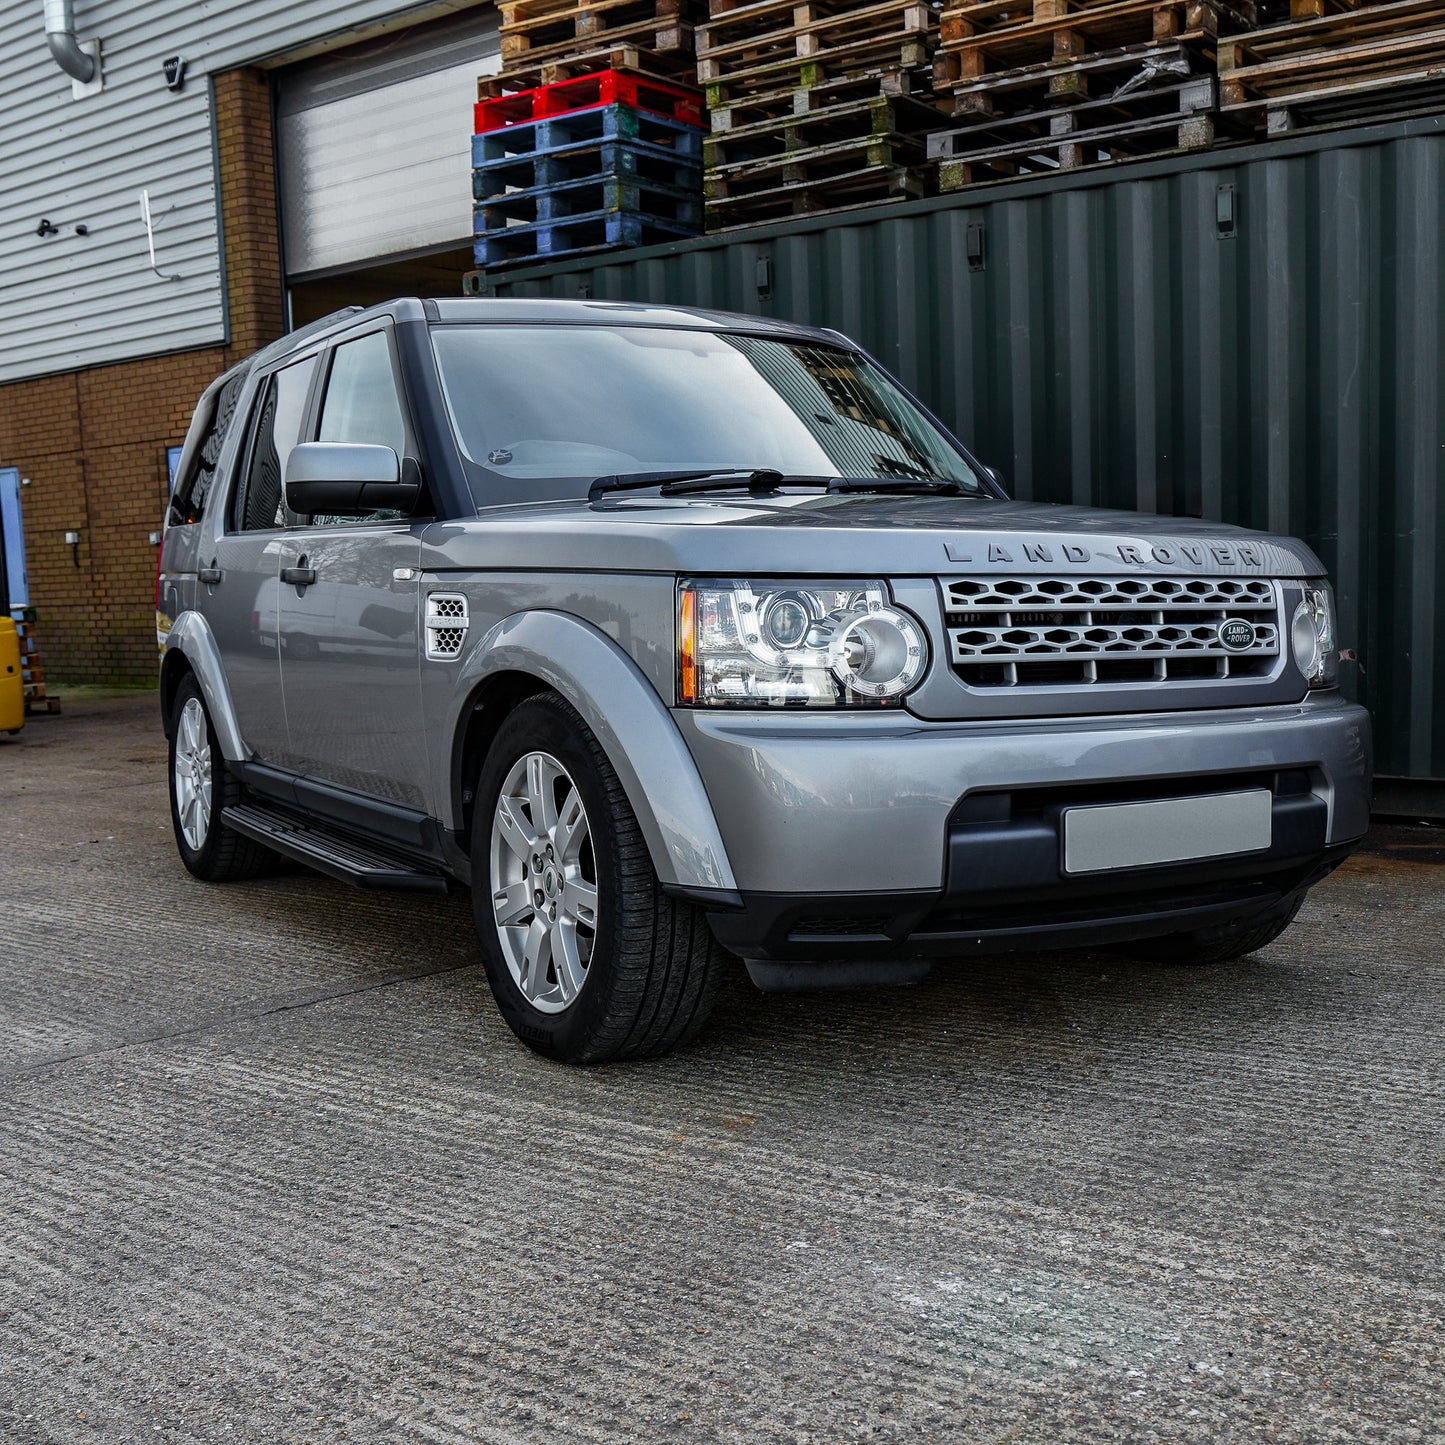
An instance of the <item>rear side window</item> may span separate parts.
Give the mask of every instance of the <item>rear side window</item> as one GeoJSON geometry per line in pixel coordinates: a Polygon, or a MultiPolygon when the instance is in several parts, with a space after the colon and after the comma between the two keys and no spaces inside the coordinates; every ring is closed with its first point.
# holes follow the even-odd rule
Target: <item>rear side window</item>
{"type": "Polygon", "coordinates": [[[240,371],[224,383],[211,404],[203,436],[178,480],[172,507],[173,519],[189,524],[202,519],[215,484],[217,464],[234,416],[245,379],[245,371],[240,371]]]}
{"type": "Polygon", "coordinates": [[[238,530],[276,529],[285,523],[283,484],[285,462],[300,437],[311,379],[316,365],[315,356],[279,370],[265,381],[256,413],[252,444],[243,484],[237,495],[232,525],[238,530]]]}

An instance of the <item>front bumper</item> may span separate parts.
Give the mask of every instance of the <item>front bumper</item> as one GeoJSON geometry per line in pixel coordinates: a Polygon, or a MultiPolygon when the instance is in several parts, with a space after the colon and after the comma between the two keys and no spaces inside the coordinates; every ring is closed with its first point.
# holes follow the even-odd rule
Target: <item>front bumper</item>
{"type": "Polygon", "coordinates": [[[1370,723],[1364,710],[1331,693],[1288,706],[1119,718],[1061,718],[1003,724],[925,723],[906,715],[722,714],[678,710],[675,715],[712,801],[744,906],[713,912],[714,931],[727,946],[747,957],[797,958],[1099,943],[1215,924],[1266,911],[1333,868],[1366,831],[1371,763],[1370,723]],[[1272,843],[1268,851],[1071,878],[1062,869],[1059,820],[1064,806],[1223,792],[1239,787],[1268,787],[1272,794],[1272,843]]]}

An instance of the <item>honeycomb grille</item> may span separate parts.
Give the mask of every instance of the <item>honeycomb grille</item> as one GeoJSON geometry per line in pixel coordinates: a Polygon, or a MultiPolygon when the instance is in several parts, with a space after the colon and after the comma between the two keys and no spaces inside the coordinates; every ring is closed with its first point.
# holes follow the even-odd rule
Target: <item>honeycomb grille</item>
{"type": "Polygon", "coordinates": [[[1088,578],[1004,578],[953,579],[944,583],[950,656],[956,674],[975,688],[1058,687],[1265,677],[1272,672],[1280,649],[1279,597],[1274,582],[1262,579],[1088,578]],[[1249,624],[1229,631],[1242,635],[1235,645],[1225,644],[1225,622],[1249,624]]]}
{"type": "Polygon", "coordinates": [[[461,653],[469,627],[469,618],[467,601],[464,595],[435,593],[428,596],[426,619],[426,657],[430,660],[445,661],[455,659],[461,653]]]}

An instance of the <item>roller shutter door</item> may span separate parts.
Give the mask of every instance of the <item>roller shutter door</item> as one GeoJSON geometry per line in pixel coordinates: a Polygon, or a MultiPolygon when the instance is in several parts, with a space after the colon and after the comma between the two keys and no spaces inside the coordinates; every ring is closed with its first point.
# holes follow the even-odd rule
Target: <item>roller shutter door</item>
{"type": "Polygon", "coordinates": [[[468,244],[471,236],[470,165],[471,118],[478,74],[494,73],[500,66],[496,11],[489,6],[434,24],[390,35],[278,72],[276,93],[278,152],[285,265],[289,281],[468,244]]]}

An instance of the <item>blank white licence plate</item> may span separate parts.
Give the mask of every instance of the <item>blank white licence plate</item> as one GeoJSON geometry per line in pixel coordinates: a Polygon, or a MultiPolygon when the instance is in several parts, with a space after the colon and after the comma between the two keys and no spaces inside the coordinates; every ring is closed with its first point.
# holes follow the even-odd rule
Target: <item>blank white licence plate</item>
{"type": "Polygon", "coordinates": [[[1189,798],[1070,808],[1063,812],[1063,870],[1070,874],[1146,866],[1267,850],[1272,842],[1272,794],[1266,789],[1251,790],[1189,798]]]}

